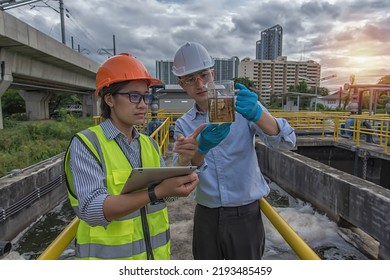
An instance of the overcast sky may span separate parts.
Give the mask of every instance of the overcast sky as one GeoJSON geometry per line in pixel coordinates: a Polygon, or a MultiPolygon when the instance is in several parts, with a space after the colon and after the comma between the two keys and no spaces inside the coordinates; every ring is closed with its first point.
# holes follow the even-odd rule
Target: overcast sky
{"type": "MultiPolygon", "coordinates": [[[[116,52],[130,52],[144,63],[150,73],[155,76],[155,60],[172,60],[178,47],[188,41],[197,41],[203,44],[213,57],[226,58],[237,56],[241,59],[248,57],[255,59],[255,47],[261,31],[277,24],[283,27],[283,54],[291,61],[314,60],[321,64],[322,68],[321,78],[337,73],[337,78],[324,81],[320,84],[331,89],[336,89],[348,81],[351,74],[356,76],[356,83],[376,83],[381,76],[390,75],[390,0],[367,1],[363,0],[342,0],[318,1],[274,0],[270,1],[256,0],[159,0],[90,0],[86,1],[74,0],[64,0],[64,7],[69,11],[65,19],[65,32],[68,46],[71,46],[71,35],[76,49],[78,44],[86,55],[100,63],[106,59],[108,55],[98,55],[98,49],[105,49],[109,51],[113,48],[113,35],[115,35],[116,52]]],[[[7,12],[30,24],[39,30],[61,41],[61,29],[58,0],[47,0],[43,2],[12,9],[7,12]]]]}

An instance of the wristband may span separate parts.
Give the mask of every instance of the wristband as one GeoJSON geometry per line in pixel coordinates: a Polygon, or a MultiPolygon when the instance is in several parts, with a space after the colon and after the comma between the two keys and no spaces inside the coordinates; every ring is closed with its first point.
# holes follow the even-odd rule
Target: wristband
{"type": "Polygon", "coordinates": [[[155,185],[152,185],[148,187],[148,194],[150,201],[151,204],[153,205],[158,203],[162,200],[157,199],[157,196],[156,196],[154,188],[155,188],[155,185]]]}

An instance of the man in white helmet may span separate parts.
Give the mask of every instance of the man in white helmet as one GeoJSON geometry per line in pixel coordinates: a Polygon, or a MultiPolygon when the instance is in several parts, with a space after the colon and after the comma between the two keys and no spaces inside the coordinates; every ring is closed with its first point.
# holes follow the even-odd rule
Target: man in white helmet
{"type": "Polygon", "coordinates": [[[209,123],[197,138],[193,136],[193,131],[201,125],[207,122],[208,99],[205,87],[206,83],[214,79],[214,61],[202,45],[195,42],[188,42],[180,47],[175,54],[172,71],[179,79],[179,84],[195,102],[194,107],[177,120],[175,126],[175,144],[174,165],[193,165],[202,166],[199,176],[199,183],[195,191],[195,199],[197,203],[194,217],[193,240],[193,253],[194,259],[261,259],[264,251],[265,234],[258,199],[269,194],[269,188],[260,170],[255,149],[255,135],[259,136],[268,147],[278,150],[288,150],[293,148],[297,140],[293,129],[285,119],[275,119],[260,103],[256,94],[247,89],[243,84],[235,83],[238,90],[235,105],[235,122],[214,127],[209,123]]]}

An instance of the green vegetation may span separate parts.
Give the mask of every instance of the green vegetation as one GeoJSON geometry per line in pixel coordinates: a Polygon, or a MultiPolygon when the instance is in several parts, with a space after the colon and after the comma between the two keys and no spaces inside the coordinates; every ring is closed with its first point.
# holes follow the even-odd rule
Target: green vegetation
{"type": "MultiPolygon", "coordinates": [[[[6,122],[7,120],[16,121],[27,121],[28,117],[26,114],[26,105],[24,99],[21,97],[16,89],[8,89],[1,98],[1,104],[3,116],[6,122]]],[[[70,105],[81,105],[80,97],[75,94],[71,95],[67,94],[53,94],[50,98],[48,103],[49,107],[49,117],[55,119],[62,118],[64,114],[72,114],[68,111],[65,108],[70,105]]]]}
{"type": "Polygon", "coordinates": [[[94,124],[93,118],[77,118],[71,115],[66,114],[58,121],[53,120],[39,121],[19,122],[8,120],[4,123],[4,129],[0,130],[0,177],[7,174],[14,169],[22,169],[66,151],[68,145],[71,138],[75,133],[84,129],[94,124]]]}

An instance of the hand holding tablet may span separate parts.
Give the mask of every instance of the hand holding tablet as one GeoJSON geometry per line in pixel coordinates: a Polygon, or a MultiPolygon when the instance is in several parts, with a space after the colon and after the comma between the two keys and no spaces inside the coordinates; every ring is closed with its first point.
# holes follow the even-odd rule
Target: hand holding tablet
{"type": "Polygon", "coordinates": [[[129,177],[122,190],[122,194],[145,189],[149,186],[152,185],[158,184],[162,181],[169,178],[186,175],[192,173],[196,170],[197,166],[180,166],[176,167],[168,167],[138,168],[134,168],[131,173],[129,177]]]}

